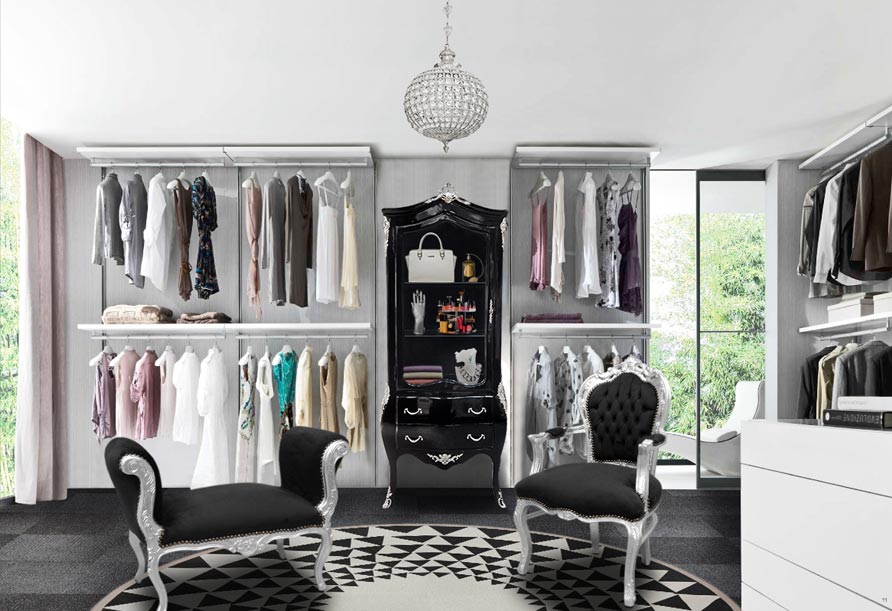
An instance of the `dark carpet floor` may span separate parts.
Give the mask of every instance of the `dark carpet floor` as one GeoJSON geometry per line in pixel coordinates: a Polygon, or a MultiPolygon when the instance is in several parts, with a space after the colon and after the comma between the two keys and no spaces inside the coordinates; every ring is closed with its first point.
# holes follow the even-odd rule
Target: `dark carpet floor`
{"type": "MultiPolygon", "coordinates": [[[[0,505],[0,609],[7,611],[73,611],[90,609],[101,597],[132,577],[137,564],[127,541],[125,526],[113,492],[73,491],[66,501],[39,504],[35,506],[0,505]]],[[[715,585],[739,603],[740,597],[740,526],[739,491],[712,490],[698,491],[666,490],[658,512],[660,520],[652,539],[653,558],[675,565],[715,585]]],[[[333,525],[337,526],[376,524],[449,524],[490,526],[513,528],[511,517],[514,502],[513,491],[505,490],[508,511],[498,509],[488,491],[469,490],[457,495],[455,490],[399,491],[390,510],[382,510],[383,489],[342,489],[333,525]]],[[[587,526],[548,516],[530,520],[531,529],[587,539],[587,526]]],[[[601,542],[623,548],[625,544],[624,529],[604,525],[601,542]]]]}

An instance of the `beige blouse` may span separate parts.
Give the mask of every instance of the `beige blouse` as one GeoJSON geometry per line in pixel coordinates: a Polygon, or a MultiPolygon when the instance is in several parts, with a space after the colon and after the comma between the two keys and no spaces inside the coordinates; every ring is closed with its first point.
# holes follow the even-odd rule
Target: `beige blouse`
{"type": "Polygon", "coordinates": [[[354,349],[346,357],[344,363],[344,378],[342,394],[342,406],[345,412],[345,425],[347,429],[347,438],[352,452],[361,452],[366,450],[366,417],[368,401],[367,388],[367,359],[364,354],[354,349]]]}
{"type": "Polygon", "coordinates": [[[320,428],[336,433],[340,433],[336,401],[338,365],[336,356],[328,350],[319,361],[320,415],[320,428]]]}

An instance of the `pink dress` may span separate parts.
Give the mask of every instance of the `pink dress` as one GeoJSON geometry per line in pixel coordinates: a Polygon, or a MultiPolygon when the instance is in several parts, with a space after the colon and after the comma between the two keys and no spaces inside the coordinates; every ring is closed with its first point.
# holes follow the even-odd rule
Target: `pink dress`
{"type": "Polygon", "coordinates": [[[153,351],[147,350],[137,365],[131,386],[131,399],[138,404],[137,415],[134,434],[134,439],[144,439],[156,437],[160,415],[160,399],[161,389],[160,370],[154,365],[158,355],[153,351]]]}
{"type": "Polygon", "coordinates": [[[115,365],[116,397],[115,419],[116,423],[116,434],[120,437],[134,438],[137,415],[137,402],[131,398],[131,386],[134,376],[135,366],[140,356],[133,350],[126,350],[115,365]]]}
{"type": "Polygon", "coordinates": [[[530,290],[544,291],[549,285],[549,264],[547,257],[548,234],[547,229],[547,199],[539,200],[538,193],[531,194],[532,210],[531,263],[530,290]]]}

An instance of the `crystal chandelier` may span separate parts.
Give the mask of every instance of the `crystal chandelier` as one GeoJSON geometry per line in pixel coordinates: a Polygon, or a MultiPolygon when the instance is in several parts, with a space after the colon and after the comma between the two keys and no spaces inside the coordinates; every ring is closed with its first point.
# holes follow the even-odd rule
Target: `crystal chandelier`
{"type": "Polygon", "coordinates": [[[440,61],[432,68],[417,75],[407,88],[404,99],[404,110],[408,121],[413,128],[424,136],[436,139],[443,143],[444,152],[448,152],[451,141],[469,136],[478,130],[486,118],[488,109],[488,99],[484,85],[476,76],[462,69],[461,65],[455,63],[455,54],[449,46],[449,38],[453,30],[449,20],[452,8],[448,0],[443,10],[446,16],[445,34],[447,42],[439,55],[440,61]]]}

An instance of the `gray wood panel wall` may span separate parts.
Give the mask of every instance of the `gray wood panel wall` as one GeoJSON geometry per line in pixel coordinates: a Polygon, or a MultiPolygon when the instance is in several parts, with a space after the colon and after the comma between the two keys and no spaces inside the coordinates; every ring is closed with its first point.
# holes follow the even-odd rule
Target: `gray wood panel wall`
{"type": "MultiPolygon", "coordinates": [[[[148,281],[144,289],[133,288],[123,275],[123,268],[111,263],[101,267],[90,264],[96,186],[102,171],[81,160],[66,160],[67,242],[66,270],[68,301],[66,309],[66,323],[69,351],[67,357],[70,470],[70,487],[110,487],[102,456],[103,448],[92,433],[90,421],[93,373],[86,363],[101,347],[101,342],[91,340],[87,333],[76,330],[77,323],[98,322],[104,306],[114,304],[156,304],[170,307],[175,313],[218,310],[228,313],[235,321],[252,322],[257,320],[247,301],[246,280],[250,256],[245,235],[244,190],[239,186],[250,170],[233,168],[208,168],[208,174],[217,196],[218,228],[212,235],[220,292],[207,300],[199,300],[195,294],[186,303],[177,294],[178,251],[172,258],[168,287],[161,292],[148,281]]],[[[373,259],[366,255],[375,252],[374,209],[374,170],[359,168],[351,171],[356,192],[357,239],[360,256],[360,288],[362,308],[344,311],[335,304],[316,304],[312,287],[309,308],[289,305],[278,307],[268,303],[268,275],[261,269],[262,322],[372,322],[375,312],[373,259]]],[[[166,438],[144,440],[145,446],[157,459],[167,486],[188,486],[199,447],[175,443],[166,438]]],[[[275,339],[242,341],[233,337],[218,341],[231,370],[227,416],[232,434],[230,455],[234,465],[235,433],[239,406],[236,361],[250,343],[259,355],[266,343],[273,353],[289,340],[298,353],[303,347],[302,340],[275,339]]],[[[368,430],[369,439],[379,437],[375,416],[375,352],[373,336],[362,339],[333,338],[330,342],[340,364],[355,342],[368,357],[370,366],[368,430]]],[[[343,486],[369,486],[374,484],[376,448],[374,444],[364,453],[349,453],[338,476],[343,486]]],[[[179,355],[186,346],[186,340],[149,342],[138,339],[130,343],[140,352],[149,344],[159,351],[170,344],[179,355]]],[[[317,361],[329,341],[323,339],[310,340],[317,361]]],[[[201,355],[215,340],[191,340],[195,348],[201,355]]],[[[190,261],[194,264],[197,254],[197,235],[194,230],[191,244],[190,261]]],[[[117,169],[122,185],[132,175],[132,168],[117,169]]],[[[311,183],[326,170],[322,169],[304,170],[311,183]]],[[[140,168],[146,185],[158,168],[140,168]]],[[[256,169],[261,184],[272,175],[272,169],[256,169]]],[[[314,366],[314,397],[318,398],[318,369],[314,366]]],[[[175,168],[164,169],[168,181],[180,172],[175,168]]],[[[278,168],[285,180],[296,168],[278,168]]],[[[125,339],[109,342],[117,350],[124,348],[125,339]]],[[[343,180],[347,172],[335,170],[336,179],[343,180]]],[[[186,172],[191,180],[201,169],[186,172]]],[[[343,214],[341,210],[339,237],[342,233],[343,214]]],[[[344,377],[340,374],[338,396],[344,377]]],[[[310,272],[311,287],[315,276],[310,272]]]]}
{"type": "MultiPolygon", "coordinates": [[[[520,322],[525,313],[581,313],[585,323],[609,323],[646,322],[645,312],[638,316],[617,309],[597,307],[597,296],[581,299],[576,297],[577,276],[576,269],[577,246],[576,241],[576,218],[578,187],[585,174],[585,168],[564,168],[565,234],[566,261],[563,265],[564,285],[561,300],[553,300],[550,290],[538,291],[530,290],[532,206],[529,195],[539,176],[539,168],[514,168],[511,172],[511,242],[514,246],[511,252],[511,324],[520,322]]],[[[590,345],[600,354],[606,354],[614,343],[622,354],[627,354],[633,345],[646,352],[646,344],[642,339],[544,338],[522,335],[512,335],[511,369],[513,425],[509,434],[515,441],[512,457],[512,475],[515,482],[528,474],[531,463],[527,451],[526,435],[531,433],[527,426],[528,411],[525,400],[528,382],[528,371],[533,354],[541,346],[545,346],[552,358],[557,357],[565,344],[578,354],[585,345],[590,345]]],[[[633,174],[645,187],[639,192],[637,229],[642,272],[642,302],[646,304],[647,253],[646,246],[647,224],[646,171],[635,169],[633,174]]],[[[548,261],[550,266],[551,246],[550,240],[553,223],[553,187],[547,190],[548,212],[548,261]]],[[[595,183],[600,186],[606,180],[607,168],[590,168],[595,183]]],[[[625,182],[629,171],[613,169],[611,174],[622,186],[625,182]]],[[[544,168],[553,185],[558,176],[558,169],[544,168]]]]}

